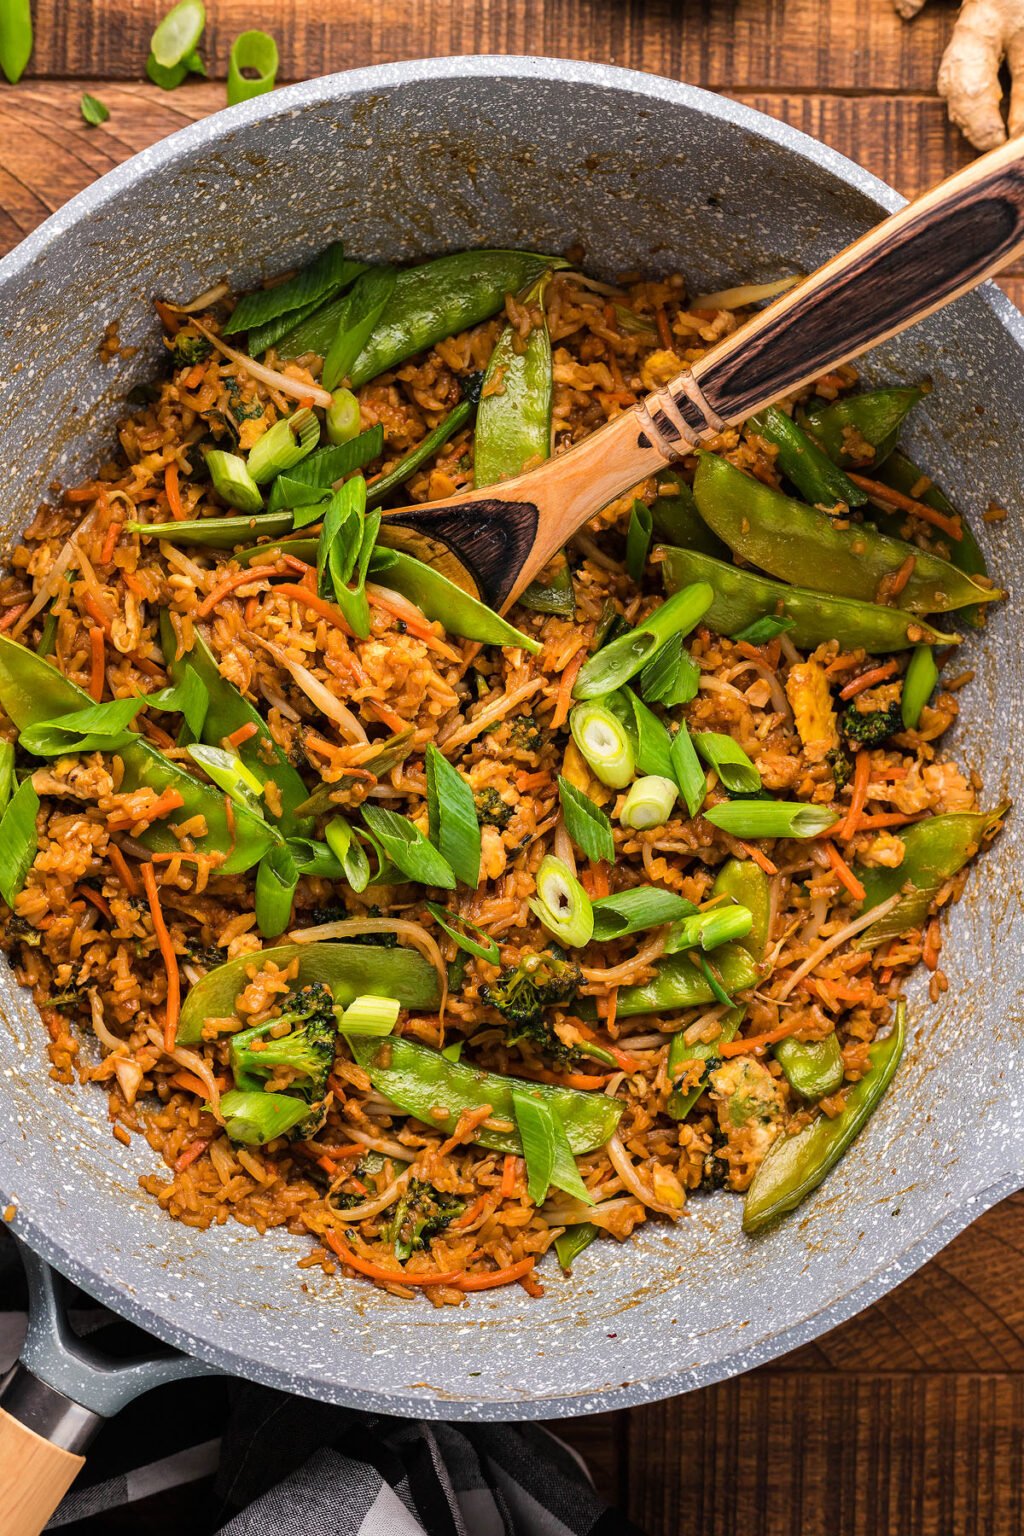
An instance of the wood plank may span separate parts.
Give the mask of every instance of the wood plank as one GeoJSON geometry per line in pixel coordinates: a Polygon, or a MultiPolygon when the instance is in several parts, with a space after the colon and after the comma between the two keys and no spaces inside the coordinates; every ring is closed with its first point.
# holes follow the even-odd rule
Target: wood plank
{"type": "MultiPolygon", "coordinates": [[[[930,91],[953,18],[951,6],[933,3],[909,26],[897,17],[888,0],[693,0],[491,0],[317,0],[220,0],[210,10],[203,51],[212,73],[223,76],[232,39],[245,28],[260,27],[276,36],[282,59],[282,78],[295,79],[388,60],[467,53],[521,53],[590,59],[658,73],[721,89],[802,89],[930,91]]],[[[69,5],[66,0],[35,0],[36,47],[30,70],[39,77],[142,79],[151,29],[167,7],[166,0],[94,0],[88,5],[69,5]]]]}

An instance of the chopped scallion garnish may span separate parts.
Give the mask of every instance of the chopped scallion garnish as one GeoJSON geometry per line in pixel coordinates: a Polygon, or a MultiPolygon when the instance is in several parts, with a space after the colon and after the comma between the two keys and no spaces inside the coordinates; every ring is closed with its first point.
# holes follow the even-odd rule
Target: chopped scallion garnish
{"type": "Polygon", "coordinates": [[[344,1034],[368,1037],[384,1037],[392,1033],[402,1008],[398,999],[368,994],[356,997],[350,1005],[344,1009],[339,1018],[339,1031],[344,1034]]]}
{"type": "Polygon", "coordinates": [[[241,806],[261,818],[264,813],[260,802],[263,792],[263,785],[249,767],[235,754],[218,747],[201,744],[190,744],[186,748],[189,755],[198,766],[202,768],[213,782],[241,806]]]}
{"type": "Polygon", "coordinates": [[[22,889],[38,850],[36,819],[40,802],[30,779],[25,779],[11,798],[0,820],[0,895],[10,908],[22,889]]]}
{"type": "Polygon", "coordinates": [[[628,732],[614,713],[602,704],[595,702],[577,704],[570,713],[570,728],[576,745],[597,778],[609,787],[621,788],[628,784],[635,771],[635,752],[628,732]]]}
{"type": "Polygon", "coordinates": [[[332,445],[341,445],[355,439],[360,431],[361,420],[359,403],[357,398],[348,388],[340,387],[332,391],[332,402],[326,413],[325,423],[328,440],[332,445]]]}
{"type": "Polygon", "coordinates": [[[653,525],[651,510],[642,500],[634,500],[627,532],[626,553],[626,565],[629,576],[636,584],[641,581],[652,537],[653,525]]]}
{"type": "Polygon", "coordinates": [[[714,599],[713,589],[708,582],[695,582],[672,595],[634,629],[607,644],[589,658],[579,673],[572,694],[576,699],[592,699],[613,691],[630,680],[674,634],[685,635],[693,629],[710,607],[714,599]]]}
{"type": "Polygon", "coordinates": [[[350,290],[341,307],[336,332],[323,363],[322,380],[325,388],[332,390],[347,377],[380,320],[391,298],[397,275],[393,267],[373,267],[364,272],[350,290]]]}
{"type": "Polygon", "coordinates": [[[731,637],[735,641],[742,641],[752,645],[759,646],[766,644],[794,627],[795,620],[774,615],[765,615],[750,624],[731,637]]]}
{"type": "Polygon", "coordinates": [[[605,812],[564,776],[560,776],[558,782],[559,794],[566,830],[570,838],[589,861],[596,862],[602,859],[613,864],[615,855],[611,824],[605,812]]]}
{"type": "Polygon", "coordinates": [[[244,512],[253,513],[263,510],[263,500],[258,486],[251,476],[244,460],[238,455],[220,449],[211,449],[205,453],[206,464],[215,490],[226,503],[244,512]]]}
{"type": "Polygon", "coordinates": [[[158,23],[151,37],[150,50],[153,58],[162,69],[169,70],[185,61],[197,47],[204,29],[206,19],[205,8],[200,0],[180,0],[158,23]]]}
{"type": "Polygon", "coordinates": [[[370,881],[370,867],[369,860],[358,838],[349,824],[342,817],[333,817],[324,828],[325,840],[343,868],[345,878],[354,892],[361,893],[370,881]]]}
{"type": "Polygon", "coordinates": [[[260,934],[267,939],[276,938],[289,926],[295,892],[299,877],[299,870],[292,852],[286,843],[270,849],[260,862],[257,871],[255,885],[255,911],[260,934]]]}
{"type": "Polygon", "coordinates": [[[289,324],[294,323],[295,311],[310,306],[315,306],[333,294],[346,280],[355,264],[345,259],[342,242],[333,242],[291,278],[268,288],[257,289],[240,297],[232,314],[222,328],[223,334],[228,335],[264,326],[284,315],[290,316],[289,324]]]}
{"type": "Polygon", "coordinates": [[[271,91],[275,86],[279,60],[277,45],[273,38],[261,30],[253,29],[242,33],[235,39],[230,52],[227,82],[227,101],[230,106],[271,91]]]}
{"type": "Polygon", "coordinates": [[[553,855],[548,855],[542,861],[536,876],[537,896],[529,899],[529,906],[543,926],[563,944],[572,948],[583,948],[593,936],[594,920],[591,902],[586,892],[565,863],[553,855]]]}
{"type": "Polygon", "coordinates": [[[601,941],[623,937],[685,918],[695,911],[693,903],[674,893],[653,886],[641,886],[597,899],[592,904],[594,919],[594,940],[601,941]]]}
{"type": "Polygon", "coordinates": [[[678,787],[673,779],[656,775],[649,775],[636,780],[631,786],[619,814],[621,824],[636,830],[644,830],[663,825],[670,819],[677,799],[678,787]]]}
{"type": "Polygon", "coordinates": [[[761,788],[761,777],[755,765],[739,745],[729,735],[713,732],[703,732],[693,735],[693,742],[699,754],[715,772],[727,791],[739,794],[754,793],[761,788]]]}
{"type": "Polygon", "coordinates": [[[673,776],[679,788],[691,818],[698,815],[706,795],[706,778],[685,723],[680,721],[679,728],[671,743],[670,756],[673,776]]]}
{"type": "Polygon", "coordinates": [[[258,439],[248,454],[246,466],[252,479],[258,485],[266,484],[279,474],[291,470],[317,446],[320,435],[319,421],[311,409],[304,407],[275,423],[258,439]]]}
{"type": "Polygon", "coordinates": [[[441,853],[459,880],[475,889],[479,880],[481,853],[481,836],[472,788],[457,770],[443,756],[431,741],[427,744],[425,756],[429,829],[430,840],[441,853]]]}
{"type": "Polygon", "coordinates": [[[111,115],[108,107],[99,99],[88,93],[83,93],[80,99],[80,110],[83,120],[90,126],[98,126],[107,121],[111,115]]]}
{"type": "Polygon", "coordinates": [[[698,947],[705,951],[713,950],[723,943],[740,940],[750,932],[753,925],[753,915],[749,909],[739,904],[731,903],[686,916],[676,923],[666,938],[665,953],[671,954],[698,947]]]}
{"type": "Polygon", "coordinates": [[[427,909],[447,935],[466,953],[493,964],[498,964],[500,960],[500,950],[496,941],[484,930],[459,913],[455,913],[432,902],[426,902],[427,909]],[[457,925],[481,937],[482,943],[470,937],[457,925]]]}
{"type": "Polygon", "coordinates": [[[668,708],[687,703],[695,697],[699,688],[700,669],[686,648],[681,635],[675,635],[658,651],[642,670],[639,681],[640,692],[647,703],[659,703],[668,708]]]}
{"type": "Polygon", "coordinates": [[[0,743],[0,816],[2,816],[11,798],[15,783],[15,774],[14,770],[15,754],[14,744],[10,741],[3,739],[0,743]]]}
{"type": "Polygon", "coordinates": [[[766,801],[749,801],[721,802],[704,812],[705,819],[731,835],[744,839],[776,838],[780,837],[809,838],[824,832],[840,818],[828,807],[800,802],[766,801]]]}
{"type": "Polygon", "coordinates": [[[415,825],[403,816],[382,806],[363,804],[361,811],[365,823],[387,856],[397,868],[411,880],[427,886],[436,886],[446,889],[455,889],[456,876],[446,859],[423,835],[415,825]]]}

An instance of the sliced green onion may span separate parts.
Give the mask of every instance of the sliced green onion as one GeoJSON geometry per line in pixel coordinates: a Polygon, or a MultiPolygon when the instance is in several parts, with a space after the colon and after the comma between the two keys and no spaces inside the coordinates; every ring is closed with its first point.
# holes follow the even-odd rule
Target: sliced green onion
{"type": "Polygon", "coordinates": [[[168,70],[184,61],[196,48],[204,30],[206,18],[205,9],[200,0],[181,0],[163,17],[152,34],[150,42],[151,54],[161,68],[168,70]]]}
{"type": "MultiPolygon", "coordinates": [[[[278,511],[284,506],[304,504],[291,499],[303,496],[314,500],[328,497],[338,483],[379,456],[383,448],[383,428],[379,423],[348,442],[319,449],[304,460],[286,476],[279,477],[272,488],[268,505],[268,511],[278,511]]],[[[297,520],[294,526],[302,526],[297,520]]]]}
{"type": "Polygon", "coordinates": [[[445,858],[428,840],[413,823],[398,813],[379,806],[365,804],[360,808],[365,823],[388,857],[400,871],[411,880],[424,885],[452,889],[456,886],[456,876],[445,858]]]}
{"type": "Polygon", "coordinates": [[[206,452],[205,459],[215,491],[228,504],[244,512],[252,513],[262,511],[263,499],[258,486],[250,474],[244,460],[238,455],[222,450],[213,449],[206,452]]]}
{"type": "Polygon", "coordinates": [[[838,815],[827,807],[799,802],[767,801],[722,802],[704,812],[705,819],[713,825],[735,837],[746,839],[790,837],[803,839],[813,837],[825,831],[839,819],[838,815]]]}
{"type": "Polygon", "coordinates": [[[520,605],[532,611],[572,618],[576,612],[575,591],[571,572],[565,559],[547,582],[532,581],[516,600],[520,605]]]}
{"type": "Polygon", "coordinates": [[[726,905],[686,916],[676,923],[666,939],[665,952],[671,954],[698,947],[707,952],[724,943],[741,940],[751,931],[753,924],[753,913],[743,905],[731,903],[726,905]]]}
{"type": "Polygon", "coordinates": [[[685,918],[695,911],[693,903],[674,893],[650,886],[641,886],[597,899],[592,904],[594,919],[594,940],[601,941],[623,937],[685,918]]]}
{"type": "Polygon", "coordinates": [[[585,890],[563,861],[549,854],[542,861],[536,876],[537,896],[529,899],[529,906],[544,927],[565,945],[572,948],[579,948],[588,944],[593,934],[594,920],[591,902],[585,890]]]}
{"type": "Polygon", "coordinates": [[[464,1047],[465,1041],[460,1038],[442,1049],[440,1053],[445,1059],[454,1063],[459,1063],[464,1047]]]}
{"type": "Polygon", "coordinates": [[[572,841],[589,861],[595,862],[603,860],[614,864],[615,854],[611,824],[605,812],[564,776],[560,776],[558,782],[559,796],[567,833],[572,841]]]}
{"type": "Polygon", "coordinates": [[[667,729],[663,723],[631,689],[624,688],[607,700],[608,707],[615,709],[620,700],[626,705],[632,715],[636,736],[636,759],[637,767],[641,773],[666,777],[673,777],[670,749],[671,739],[667,729]]]}
{"type": "Polygon", "coordinates": [[[15,757],[14,744],[7,740],[0,740],[0,817],[7,808],[15,785],[15,775],[14,771],[15,757]]]}
{"type": "Polygon", "coordinates": [[[706,954],[702,952],[699,956],[699,966],[711,990],[716,1001],[730,1009],[733,1005],[733,999],[723,985],[721,976],[709,961],[706,954]]]}
{"type": "Polygon", "coordinates": [[[773,639],[793,628],[795,621],[790,618],[773,615],[766,615],[754,621],[732,636],[734,642],[741,641],[757,646],[767,644],[773,639]]]}
{"type": "Polygon", "coordinates": [[[917,729],[923,708],[928,702],[938,681],[939,673],[931,647],[921,645],[914,648],[904,679],[901,706],[901,716],[904,727],[909,730],[917,729]]]}
{"type": "Polygon", "coordinates": [[[287,329],[295,322],[295,311],[310,306],[315,306],[335,292],[349,277],[351,271],[360,265],[346,260],[341,242],[332,242],[308,264],[287,281],[253,291],[242,296],[222,329],[225,335],[257,329],[284,316],[289,316],[287,329]]]}
{"type": "Polygon", "coordinates": [[[344,869],[328,843],[302,836],[290,836],[287,840],[287,845],[290,850],[299,874],[337,881],[344,878],[344,869]]]}
{"type": "Polygon", "coordinates": [[[40,801],[30,779],[25,779],[10,799],[0,821],[0,895],[10,908],[23,887],[38,850],[36,822],[40,801]]]}
{"type": "Polygon", "coordinates": [[[56,639],[59,622],[58,616],[51,607],[45,619],[36,648],[36,654],[44,658],[52,655],[56,647],[56,639]]]}
{"type": "Polygon", "coordinates": [[[443,756],[431,741],[426,748],[425,758],[429,831],[430,840],[443,856],[459,880],[475,889],[479,882],[481,851],[481,834],[476,812],[473,792],[468,782],[443,756]]]}
{"type": "Polygon", "coordinates": [[[570,728],[577,747],[596,776],[602,783],[614,788],[622,788],[629,783],[635,771],[635,755],[633,745],[627,732],[618,718],[605,705],[595,702],[575,705],[570,714],[570,728]]]}
{"type": "Polygon", "coordinates": [[[249,767],[235,754],[218,747],[201,744],[189,744],[185,747],[192,760],[205,771],[210,779],[238,804],[259,817],[263,816],[261,801],[263,785],[249,767]]]}
{"type": "Polygon", "coordinates": [[[151,81],[163,90],[168,91],[175,89],[186,79],[190,69],[190,64],[184,60],[170,68],[165,68],[159,64],[151,51],[146,63],[146,72],[151,81]]]}
{"type": "Polygon", "coordinates": [[[565,1229],[555,1241],[554,1246],[559,1265],[566,1275],[571,1274],[573,1264],[580,1255],[599,1235],[600,1228],[590,1222],[574,1225],[565,1229]]]}
{"type": "Polygon", "coordinates": [[[527,1090],[513,1089],[511,1095],[526,1164],[529,1198],[538,1207],[546,1198],[551,1181],[555,1158],[555,1138],[554,1115],[549,1105],[542,1100],[531,1096],[527,1090]]]}
{"type": "Polygon", "coordinates": [[[472,375],[477,382],[468,386],[463,382],[465,397],[449,412],[446,417],[387,472],[375,479],[368,489],[368,504],[378,505],[407,480],[451,438],[472,416],[478,405],[481,374],[472,375]]]}
{"type": "Polygon", "coordinates": [[[296,887],[299,879],[299,870],[292,852],[286,843],[269,849],[258,866],[255,884],[255,910],[259,931],[264,938],[275,939],[289,926],[296,887]]]}
{"type": "Polygon", "coordinates": [[[360,638],[367,638],[370,631],[369,607],[365,591],[366,576],[381,520],[380,512],[366,513],[366,485],[362,476],[356,474],[336,491],[325,511],[317,552],[318,585],[321,595],[331,598],[341,610],[354,633],[360,638]],[[348,584],[355,577],[355,586],[348,584]]]}
{"type": "Polygon", "coordinates": [[[619,813],[619,819],[622,824],[636,830],[644,830],[663,825],[670,819],[677,799],[678,787],[673,779],[656,775],[649,775],[634,781],[619,813]]]}
{"type": "Polygon", "coordinates": [[[325,388],[332,390],[349,375],[357,359],[376,328],[392,296],[397,276],[396,269],[388,267],[373,267],[363,273],[350,290],[340,308],[337,329],[323,363],[322,382],[325,388]]]}
{"type": "Polygon", "coordinates": [[[673,775],[679,788],[691,818],[697,816],[706,796],[706,777],[685,723],[680,721],[678,732],[672,740],[670,748],[670,758],[673,775]]]}
{"type": "Polygon", "coordinates": [[[401,1008],[400,1000],[390,997],[368,994],[356,997],[350,1005],[344,1009],[339,1018],[339,1031],[344,1034],[368,1037],[383,1037],[391,1034],[397,1022],[401,1008]]]}
{"type": "Polygon", "coordinates": [[[109,119],[110,115],[109,109],[102,101],[88,93],[83,93],[80,99],[80,111],[83,119],[89,126],[98,126],[109,119]]]}
{"type": "Polygon", "coordinates": [[[711,606],[714,599],[714,589],[706,582],[696,582],[673,594],[636,628],[606,645],[589,658],[579,673],[572,694],[576,699],[591,699],[613,691],[630,680],[674,634],[684,635],[692,630],[711,606]]]}
{"type": "Polygon", "coordinates": [[[311,1106],[299,1095],[232,1089],[220,1097],[220,1112],[223,1119],[225,1132],[233,1142],[256,1146],[263,1145],[292,1130],[310,1117],[311,1106]]]}
{"type": "Polygon", "coordinates": [[[668,708],[687,703],[695,697],[699,688],[700,669],[686,648],[681,635],[675,635],[658,651],[642,670],[639,681],[640,691],[647,703],[659,703],[668,708]]]}
{"type": "Polygon", "coordinates": [[[94,751],[114,752],[134,739],[128,727],[143,708],[183,714],[193,735],[200,735],[209,702],[208,691],[195,669],[188,664],[179,683],[149,695],[136,695],[93,705],[24,727],[19,740],[24,749],[35,756],[52,757],[94,751]]]}
{"type": "Polygon", "coordinates": [[[762,788],[761,777],[755,765],[739,745],[729,736],[712,731],[694,734],[693,741],[699,754],[716,773],[727,791],[739,794],[753,793],[762,788]]]}
{"type": "Polygon", "coordinates": [[[324,830],[325,840],[342,867],[345,878],[353,891],[359,893],[365,890],[370,881],[370,864],[364,849],[348,823],[342,817],[336,817],[326,823],[324,830]]]}
{"type": "Polygon", "coordinates": [[[631,512],[626,541],[626,565],[629,576],[636,584],[641,581],[652,537],[653,522],[650,508],[642,500],[635,500],[631,512]]]}
{"type": "Polygon", "coordinates": [[[227,101],[230,106],[271,91],[274,87],[279,63],[278,49],[275,40],[262,30],[253,29],[241,33],[235,40],[231,48],[227,81],[227,101]]]}
{"type": "Polygon", "coordinates": [[[360,409],[357,397],[348,389],[341,387],[332,391],[332,402],[326,413],[325,423],[328,440],[332,445],[342,445],[359,436],[361,421],[360,409]]]}
{"type": "Polygon", "coordinates": [[[497,942],[484,930],[459,913],[455,913],[432,902],[427,902],[426,907],[442,929],[466,953],[493,964],[498,964],[500,960],[500,950],[497,942]],[[485,942],[480,943],[463,932],[455,925],[459,925],[477,935],[485,942]]]}
{"type": "Polygon", "coordinates": [[[33,41],[33,31],[30,0],[5,0],[0,7],[0,67],[9,83],[13,85],[20,79],[32,53],[33,41]]]}
{"type": "Polygon", "coordinates": [[[305,407],[278,421],[260,437],[249,452],[246,462],[248,473],[258,486],[265,484],[281,473],[291,469],[310,453],[317,445],[320,435],[319,421],[311,409],[305,407]]]}

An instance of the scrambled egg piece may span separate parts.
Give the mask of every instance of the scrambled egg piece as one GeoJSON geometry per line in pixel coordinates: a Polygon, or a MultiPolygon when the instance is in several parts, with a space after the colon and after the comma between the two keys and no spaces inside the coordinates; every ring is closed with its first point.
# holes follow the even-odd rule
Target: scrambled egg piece
{"type": "Polygon", "coordinates": [[[725,1138],[725,1148],[719,1154],[728,1165],[728,1183],[730,1188],[741,1191],[747,1187],[769,1148],[781,1131],[785,1108],[782,1090],[767,1068],[753,1057],[742,1056],[726,1060],[710,1074],[711,1096],[716,1108],[720,1131],[725,1138]]]}
{"type": "Polygon", "coordinates": [[[839,745],[836,714],[833,709],[827,678],[823,667],[812,659],[791,667],[785,683],[785,690],[794,714],[795,723],[808,762],[820,762],[839,745]]]}

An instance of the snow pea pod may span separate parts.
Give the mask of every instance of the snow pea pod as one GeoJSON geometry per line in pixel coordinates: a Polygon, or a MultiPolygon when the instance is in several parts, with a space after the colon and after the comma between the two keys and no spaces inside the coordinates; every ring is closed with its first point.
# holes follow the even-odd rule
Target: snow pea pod
{"type": "Polygon", "coordinates": [[[293,519],[291,510],[260,514],[205,518],[159,523],[129,522],[125,526],[127,532],[153,537],[170,544],[229,550],[248,544],[265,535],[273,538],[291,531],[293,519]]]}
{"type": "MultiPolygon", "coordinates": [[[[117,751],[125,767],[119,790],[127,793],[146,786],[157,792],[176,790],[184,802],[171,818],[178,823],[199,815],[205,819],[207,834],[195,840],[198,851],[228,853],[218,873],[239,873],[251,868],[280,837],[275,829],[240,805],[232,803],[233,836],[224,795],[167,759],[143,737],[138,736],[117,751]]],[[[91,706],[94,701],[47,662],[6,636],[0,636],[0,705],[19,729],[91,706]]],[[[181,846],[164,822],[156,822],[137,839],[153,851],[173,851],[181,846]]]]}
{"type": "Polygon", "coordinates": [[[502,332],[492,352],[485,375],[478,412],[474,451],[474,483],[479,488],[522,473],[528,465],[546,460],[551,452],[553,384],[551,346],[544,308],[544,293],[551,274],[545,272],[528,292],[523,303],[539,311],[540,319],[523,342],[518,329],[509,324],[502,332]]]}
{"type": "Polygon", "coordinates": [[[416,951],[408,948],[335,942],[302,944],[290,943],[240,955],[212,970],[189,991],[182,1008],[177,1037],[178,1044],[193,1044],[201,1040],[206,1019],[228,1017],[234,1013],[236,999],[247,984],[253,964],[274,964],[283,969],[297,959],[299,972],[293,984],[300,987],[319,980],[330,987],[338,1005],[348,1006],[356,996],[367,994],[394,997],[407,1009],[437,1008],[440,998],[437,974],[432,966],[416,951]]]}
{"type": "Polygon", "coordinates": [[[848,1090],[844,1109],[832,1120],[821,1114],[794,1136],[781,1135],[775,1140],[753,1178],[744,1203],[743,1228],[748,1235],[760,1231],[781,1215],[792,1210],[823,1181],[862,1130],[891,1081],[904,1049],[906,1005],[900,998],[891,1034],[872,1045],[869,1051],[870,1067],[863,1077],[848,1090]]]}
{"type": "MultiPolygon", "coordinates": [[[[684,953],[666,958],[658,965],[656,976],[646,984],[619,989],[617,1015],[623,1017],[671,1012],[713,1002],[716,998],[712,987],[696,964],[684,953]]],[[[726,944],[715,950],[712,958],[716,970],[720,973],[724,988],[731,994],[754,985],[758,978],[757,966],[748,951],[739,944],[726,944]]],[[[592,1016],[589,999],[576,1010],[584,1017],[592,1016]]]]}
{"type": "Polygon", "coordinates": [[[934,898],[944,883],[958,872],[980,849],[987,835],[996,828],[1010,808],[1010,801],[1004,801],[990,812],[952,813],[929,817],[900,831],[904,849],[903,861],[894,868],[857,866],[857,873],[866,894],[860,910],[866,912],[903,890],[901,901],[858,936],[854,948],[867,949],[922,925],[934,898]]]}
{"type": "Polygon", "coordinates": [[[792,1089],[807,1100],[816,1100],[834,1093],[843,1085],[844,1065],[838,1039],[834,1032],[817,1041],[801,1041],[793,1037],[779,1041],[772,1049],[792,1089]]]}
{"type": "MultiPolygon", "coordinates": [[[[534,654],[541,649],[540,644],[517,629],[432,567],[402,552],[378,546],[371,558],[370,573],[383,585],[399,592],[413,602],[430,618],[443,624],[448,633],[490,644],[511,647],[522,647],[534,654]]],[[[381,532],[387,537],[386,524],[381,532]]]]}
{"type": "Polygon", "coordinates": [[[763,439],[777,449],[777,465],[809,503],[829,507],[840,501],[851,507],[863,505],[867,500],[867,494],[853,483],[843,471],[793,419],[776,406],[771,406],[748,421],[747,428],[752,428],[763,439]]]}
{"type": "MultiPolygon", "coordinates": [[[[770,916],[770,889],[766,874],[751,860],[728,859],[719,871],[713,889],[713,895],[726,895],[752,912],[753,923],[749,933],[740,943],[756,963],[762,960],[767,946],[770,916]]],[[[667,1113],[680,1121],[690,1112],[705,1091],[709,1074],[718,1058],[718,1046],[734,1038],[746,1013],[745,1006],[727,1010],[720,1020],[720,1034],[714,1041],[686,1043],[681,1032],[672,1035],[668,1059],[668,1074],[673,1081],[686,1061],[700,1060],[708,1063],[698,1082],[686,1092],[676,1089],[668,1096],[667,1113]]]]}
{"type": "Polygon", "coordinates": [[[439,1052],[399,1036],[384,1040],[352,1036],[348,1042],[358,1064],[367,1072],[375,1089],[421,1121],[451,1133],[463,1112],[491,1104],[493,1121],[508,1123],[508,1130],[481,1125],[473,1133],[473,1141],[493,1150],[523,1155],[513,1104],[513,1091],[523,1089],[546,1102],[561,1120],[572,1152],[578,1155],[602,1146],[615,1131],[624,1106],[613,1097],[512,1078],[448,1060],[439,1052]]]}
{"type": "Polygon", "coordinates": [[[925,393],[919,387],[894,387],[865,392],[812,407],[806,414],[807,425],[834,462],[841,466],[879,467],[894,449],[905,418],[925,393]],[[861,441],[871,444],[875,455],[866,461],[854,451],[861,441]]]}
{"type": "Polygon", "coordinates": [[[661,546],[654,554],[663,564],[663,580],[669,593],[701,580],[710,583],[716,596],[703,621],[715,632],[728,635],[737,633],[768,613],[792,619],[791,639],[799,649],[810,650],[833,638],[845,649],[861,648],[874,655],[909,649],[920,643],[945,645],[958,643],[960,636],[939,632],[922,618],[893,608],[789,586],[707,557],[698,551],[661,546]]]}
{"type": "Polygon", "coordinates": [[[276,816],[269,802],[266,810],[284,836],[310,831],[311,821],[295,817],[295,808],[308,798],[308,791],[301,777],[273,738],[263,717],[223,675],[212,652],[203,637],[195,629],[192,649],[177,657],[178,642],[167,611],[162,611],[160,618],[160,640],[170,675],[175,683],[182,680],[187,664],[194,668],[207,689],[208,704],[201,740],[211,746],[221,746],[225,738],[245,726],[254,725],[257,732],[236,748],[240,758],[262,784],[269,778],[276,786],[280,794],[281,814],[276,816]]]}
{"type": "Polygon", "coordinates": [[[651,504],[653,528],[658,539],[670,545],[699,551],[716,559],[728,560],[730,552],[704,521],[698,513],[691,485],[674,471],[667,470],[660,473],[658,480],[659,495],[651,504]]]}
{"type": "MultiPolygon", "coordinates": [[[[988,576],[988,569],[985,557],[963,513],[954,506],[938,486],[930,484],[921,492],[917,488],[926,477],[923,470],[897,448],[888,456],[884,465],[877,473],[878,480],[904,494],[913,497],[949,517],[959,518],[962,536],[960,540],[949,540],[949,561],[969,576],[988,576]]],[[[907,520],[907,513],[885,512],[876,507],[871,514],[874,521],[882,531],[898,537],[907,520]]],[[[982,623],[981,607],[972,605],[959,611],[958,620],[977,628],[982,623]]]]}
{"type": "Polygon", "coordinates": [[[750,477],[722,458],[701,452],[694,484],[695,502],[702,518],[736,555],[784,581],[835,596],[871,602],[885,579],[895,577],[911,556],[915,566],[895,600],[898,607],[917,613],[936,613],[1000,597],[998,590],[980,587],[949,562],[862,523],[839,528],[826,513],[795,500],[750,477]]]}

